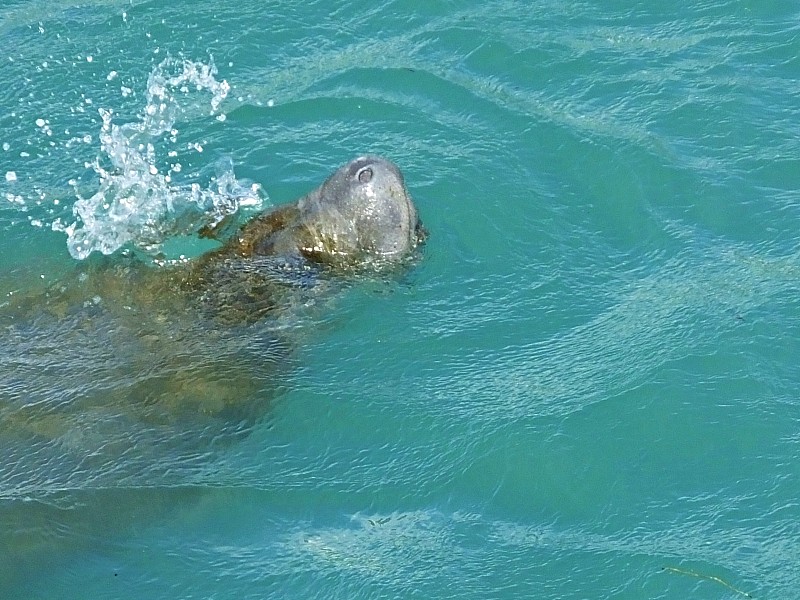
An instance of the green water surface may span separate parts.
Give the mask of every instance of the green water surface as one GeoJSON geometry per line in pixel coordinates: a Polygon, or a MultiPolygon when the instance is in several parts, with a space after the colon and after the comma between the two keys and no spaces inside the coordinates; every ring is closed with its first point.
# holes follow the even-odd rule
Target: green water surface
{"type": "MultiPolygon", "coordinates": [[[[91,196],[99,186],[91,162],[100,157],[101,109],[113,109],[116,123],[136,121],[145,109],[148,78],[166,57],[213,65],[232,90],[213,116],[204,97],[177,118],[183,182],[208,186],[220,157],[231,157],[237,177],[262,184],[270,205],[292,200],[312,189],[340,164],[366,151],[388,156],[401,166],[430,236],[419,263],[395,281],[357,281],[291,324],[294,353],[248,401],[265,403],[244,434],[222,444],[198,440],[189,450],[156,443],[146,452],[145,433],[124,437],[79,401],[101,388],[94,375],[105,361],[144,365],[156,360],[134,345],[109,357],[117,325],[108,322],[98,334],[76,336],[72,322],[36,317],[0,332],[0,598],[632,598],[796,598],[800,589],[800,303],[800,6],[784,1],[698,0],[682,3],[607,1],[319,2],[90,0],[5,0],[0,18],[0,304],[71,281],[77,263],[53,222],[72,223],[76,195],[91,196]],[[60,403],[68,392],[77,430],[29,420],[17,426],[7,400],[60,403]],[[117,441],[112,460],[92,460],[108,447],[107,430],[117,441]],[[52,370],[33,368],[18,356],[39,356],[52,370]]],[[[252,358],[223,364],[235,382],[260,368],[252,358]]],[[[256,348],[255,333],[238,333],[222,347],[256,348]]],[[[188,240],[164,247],[170,258],[200,251],[188,240]]],[[[103,383],[111,396],[123,385],[112,377],[103,383]]]]}

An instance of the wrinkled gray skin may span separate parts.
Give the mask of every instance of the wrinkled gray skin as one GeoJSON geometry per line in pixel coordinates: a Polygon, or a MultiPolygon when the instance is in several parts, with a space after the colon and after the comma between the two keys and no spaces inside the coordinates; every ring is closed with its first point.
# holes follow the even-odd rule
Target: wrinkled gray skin
{"type": "Polygon", "coordinates": [[[319,187],[293,204],[281,206],[252,220],[219,251],[210,255],[212,261],[222,257],[238,256],[242,257],[281,256],[291,260],[301,258],[312,262],[343,266],[375,265],[394,262],[405,256],[421,241],[422,231],[415,207],[408,193],[400,170],[388,160],[375,156],[362,156],[342,166],[319,187]]]}
{"type": "Polygon", "coordinates": [[[327,240],[332,240],[337,252],[352,255],[371,255],[390,260],[404,255],[418,243],[419,223],[416,209],[408,194],[400,170],[389,161],[375,156],[365,156],[357,159],[340,168],[322,186],[299,201],[298,206],[302,218],[318,236],[318,242],[324,247],[327,240]]]}

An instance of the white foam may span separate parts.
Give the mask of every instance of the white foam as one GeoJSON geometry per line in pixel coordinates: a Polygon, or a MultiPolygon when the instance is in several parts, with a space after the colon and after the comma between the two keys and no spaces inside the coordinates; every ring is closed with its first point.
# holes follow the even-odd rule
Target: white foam
{"type": "MultiPolygon", "coordinates": [[[[89,198],[79,197],[72,208],[77,222],[58,228],[68,234],[67,247],[74,258],[83,259],[96,251],[109,255],[127,244],[154,253],[169,236],[192,233],[204,225],[217,223],[243,205],[259,207],[263,199],[258,190],[241,184],[234,177],[232,162],[221,166],[215,180],[206,189],[197,184],[174,185],[172,175],[182,170],[176,161],[161,160],[160,152],[172,158],[176,150],[163,151],[164,142],[174,142],[177,135],[176,122],[195,107],[197,93],[211,94],[209,115],[214,116],[231,88],[225,80],[217,81],[215,65],[167,59],[155,68],[148,79],[145,105],[138,120],[122,124],[116,124],[114,110],[101,108],[100,154],[89,166],[99,177],[99,189],[89,198]],[[161,163],[168,171],[162,174],[161,163]]],[[[192,140],[183,147],[202,153],[203,145],[192,140]]]]}

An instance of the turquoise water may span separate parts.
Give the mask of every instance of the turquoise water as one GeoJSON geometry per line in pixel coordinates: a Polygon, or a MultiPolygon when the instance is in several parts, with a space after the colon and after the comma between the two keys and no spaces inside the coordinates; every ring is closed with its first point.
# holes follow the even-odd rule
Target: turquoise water
{"type": "Polygon", "coordinates": [[[33,314],[4,327],[0,357],[0,598],[744,598],[796,598],[800,587],[800,366],[800,58],[800,11],[794,2],[691,1],[679,7],[659,2],[255,2],[6,0],[0,10],[0,294],[8,311],[18,297],[41,297],[46,287],[75,285],[76,269],[99,259],[75,259],[77,240],[113,250],[112,263],[132,249],[146,260],[181,262],[208,247],[191,239],[191,228],[233,209],[245,214],[304,195],[343,162],[366,151],[386,155],[400,165],[430,235],[419,264],[393,282],[358,281],[283,319],[293,350],[286,360],[263,354],[264,333],[277,325],[210,333],[186,325],[181,360],[124,334],[137,328],[111,317],[87,328],[72,317],[33,314]],[[189,413],[161,430],[136,412],[107,409],[137,379],[171,361],[192,373],[204,361],[223,374],[221,388],[258,413],[249,420],[198,424],[189,413]],[[123,150],[134,129],[144,145],[123,150]],[[128,211],[115,221],[103,204],[128,211]],[[242,205],[223,206],[232,188],[242,205]]]}

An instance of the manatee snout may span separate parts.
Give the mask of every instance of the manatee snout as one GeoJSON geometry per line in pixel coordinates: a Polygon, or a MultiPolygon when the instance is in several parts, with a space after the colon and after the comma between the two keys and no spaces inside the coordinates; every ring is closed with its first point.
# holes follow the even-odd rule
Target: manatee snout
{"type": "Polygon", "coordinates": [[[402,256],[414,248],[420,240],[421,227],[416,208],[408,192],[401,172],[390,160],[377,156],[368,155],[354,159],[334,172],[320,187],[300,200],[298,206],[302,219],[318,239],[320,247],[331,248],[334,253],[353,257],[366,256],[389,260],[402,256]]]}
{"type": "Polygon", "coordinates": [[[249,272],[258,271],[258,265],[279,265],[286,274],[295,271],[305,274],[315,264],[348,269],[364,267],[378,268],[400,262],[424,240],[425,233],[400,171],[391,161],[377,156],[367,155],[355,159],[339,168],[320,186],[295,202],[279,206],[252,219],[219,249],[205,255],[195,266],[197,277],[206,280],[205,272],[215,269],[214,265],[223,263],[226,274],[231,265],[242,263],[236,269],[249,272]]]}

